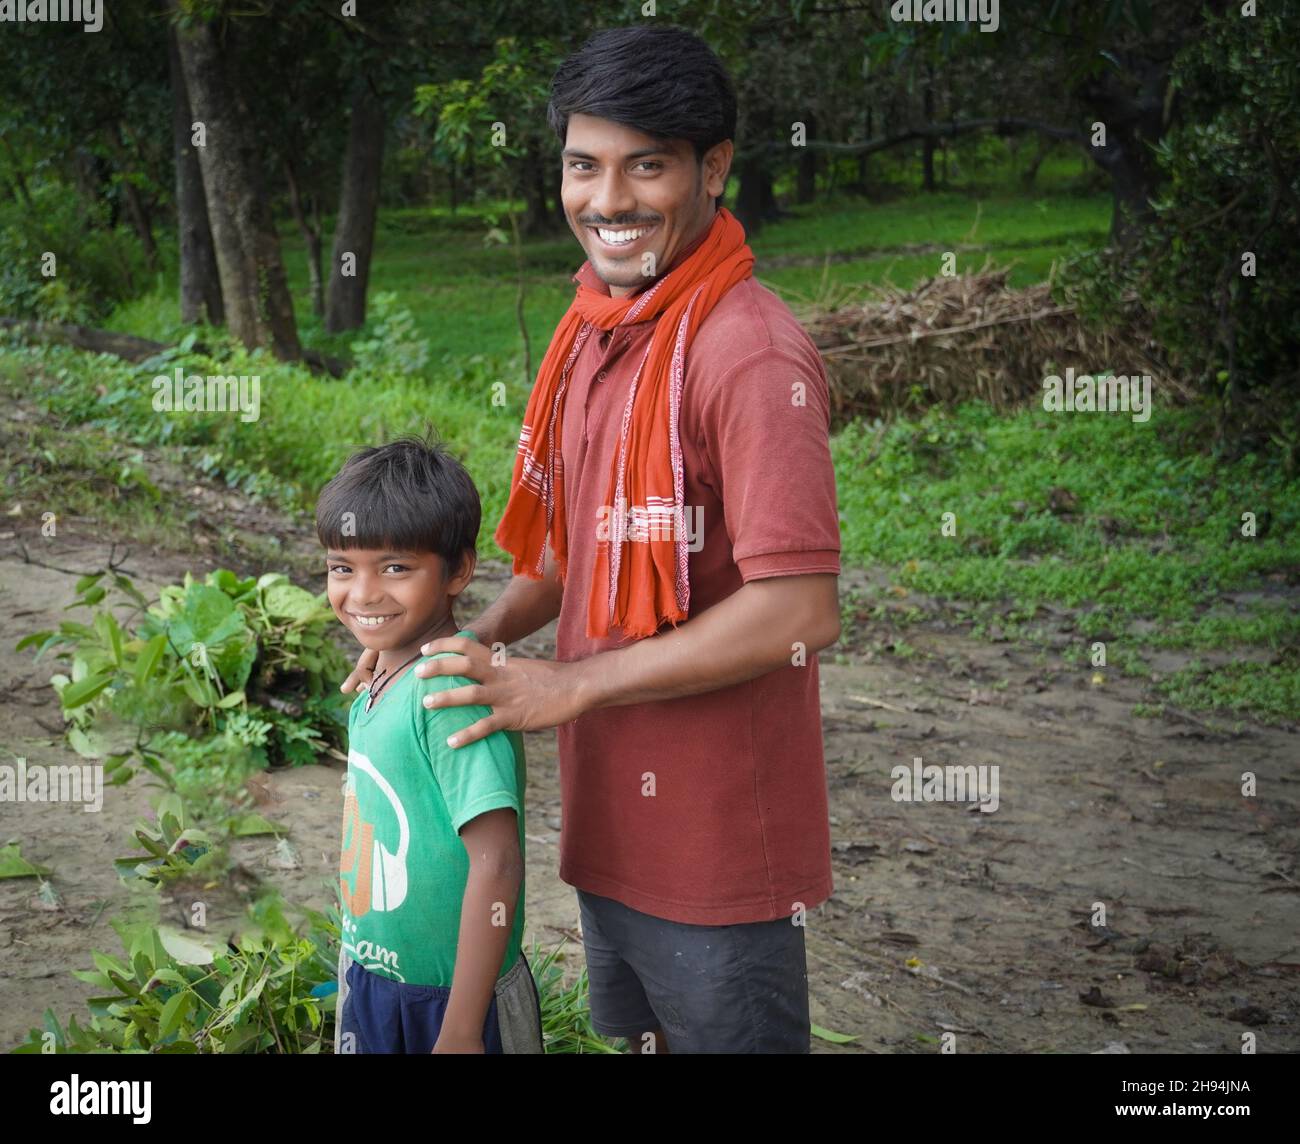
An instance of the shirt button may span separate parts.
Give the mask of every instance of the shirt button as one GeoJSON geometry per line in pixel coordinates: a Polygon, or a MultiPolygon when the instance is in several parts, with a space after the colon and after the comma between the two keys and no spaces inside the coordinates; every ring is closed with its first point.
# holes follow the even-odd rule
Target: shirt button
{"type": "Polygon", "coordinates": [[[597,381],[602,382],[604,381],[606,377],[607,371],[601,370],[597,375],[597,381]]]}

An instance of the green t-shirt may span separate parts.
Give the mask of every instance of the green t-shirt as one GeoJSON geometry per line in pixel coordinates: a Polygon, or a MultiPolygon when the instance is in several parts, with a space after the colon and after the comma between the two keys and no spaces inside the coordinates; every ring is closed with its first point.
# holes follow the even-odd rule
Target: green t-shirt
{"type": "MultiPolygon", "coordinates": [[[[364,968],[400,982],[430,986],[451,986],[469,859],[458,832],[468,821],[494,808],[514,808],[518,823],[520,854],[524,853],[524,799],[526,771],[522,736],[517,731],[496,732],[473,744],[451,749],[445,739],[492,712],[482,705],[426,709],[420,700],[429,691],[472,685],[475,681],[459,676],[416,677],[413,665],[383,691],[371,712],[365,712],[366,693],[360,693],[350,709],[348,774],[345,791],[340,869],[343,949],[364,968]]],[[[509,971],[518,959],[522,937],[524,893],[522,885],[506,952],[498,977],[509,971]]]]}

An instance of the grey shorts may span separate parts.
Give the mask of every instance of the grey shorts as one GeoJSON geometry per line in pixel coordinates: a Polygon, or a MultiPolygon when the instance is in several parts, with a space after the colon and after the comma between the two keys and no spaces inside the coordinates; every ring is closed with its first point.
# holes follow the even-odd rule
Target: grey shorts
{"type": "Polygon", "coordinates": [[[808,1053],[811,1047],[804,928],[786,919],[729,925],[697,925],[674,922],[638,912],[612,899],[577,890],[587,965],[593,1028],[603,1036],[628,1038],[634,1053],[642,1050],[645,1034],[657,1028],[662,1030],[670,1053],[808,1053]]]}

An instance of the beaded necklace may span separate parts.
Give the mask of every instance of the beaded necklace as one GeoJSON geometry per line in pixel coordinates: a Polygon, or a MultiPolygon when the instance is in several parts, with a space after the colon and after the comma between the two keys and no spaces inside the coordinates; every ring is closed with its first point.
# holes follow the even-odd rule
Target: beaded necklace
{"type": "Polygon", "coordinates": [[[364,710],[368,713],[374,705],[383,689],[406,667],[420,657],[422,652],[418,652],[395,670],[386,669],[372,682],[364,710]]]}

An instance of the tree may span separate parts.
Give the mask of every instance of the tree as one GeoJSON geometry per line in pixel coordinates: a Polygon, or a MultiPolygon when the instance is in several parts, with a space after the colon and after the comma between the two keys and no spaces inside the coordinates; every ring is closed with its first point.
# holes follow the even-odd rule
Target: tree
{"type": "Polygon", "coordinates": [[[378,207],[385,124],[383,103],[369,76],[363,73],[354,80],[340,202],[333,243],[325,318],[326,329],[332,332],[362,327],[365,320],[367,291],[378,207]]]}
{"type": "MultiPolygon", "coordinates": [[[[505,197],[510,204],[517,197],[525,198],[525,223],[531,216],[535,226],[545,227],[545,179],[541,156],[554,148],[544,114],[547,97],[546,79],[559,60],[559,47],[542,40],[525,49],[517,39],[505,37],[496,43],[493,57],[476,79],[460,79],[417,87],[415,106],[417,115],[436,116],[435,142],[439,152],[456,165],[467,165],[471,160],[482,175],[476,192],[505,197]]],[[[515,306],[524,350],[525,384],[532,382],[529,336],[524,316],[525,281],[522,236],[525,230],[512,205],[506,211],[515,256],[518,286],[515,306]]],[[[505,235],[493,227],[488,237],[504,239],[505,235]]]]}
{"type": "Polygon", "coordinates": [[[295,318],[262,170],[253,119],[239,81],[240,53],[247,43],[246,31],[238,21],[187,17],[180,0],[172,0],[178,15],[177,40],[182,70],[193,113],[201,128],[201,144],[197,150],[229,329],[249,348],[268,346],[280,359],[293,360],[302,357],[295,318]]]}
{"type": "Polygon", "coordinates": [[[181,321],[189,325],[205,319],[211,326],[224,324],[224,314],[220,282],[198,158],[191,137],[194,121],[182,71],[175,29],[169,24],[167,30],[169,72],[172,94],[172,150],[175,167],[175,201],[177,238],[179,257],[179,288],[181,321]]]}

